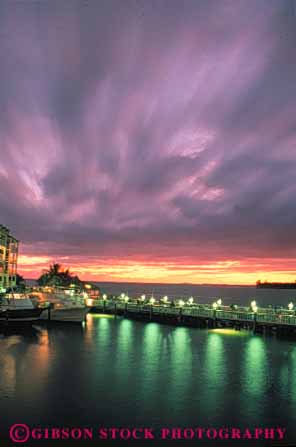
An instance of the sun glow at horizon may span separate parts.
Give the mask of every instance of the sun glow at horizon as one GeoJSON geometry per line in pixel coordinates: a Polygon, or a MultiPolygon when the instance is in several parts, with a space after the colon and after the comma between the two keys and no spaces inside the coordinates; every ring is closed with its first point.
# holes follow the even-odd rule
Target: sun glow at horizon
{"type": "Polygon", "coordinates": [[[202,283],[215,284],[255,285],[256,281],[284,281],[295,282],[295,273],[293,267],[295,263],[293,259],[287,260],[270,259],[228,260],[221,260],[206,262],[194,260],[184,261],[145,260],[129,259],[116,259],[112,258],[102,259],[97,259],[82,257],[80,259],[68,257],[64,263],[65,257],[58,258],[46,256],[20,255],[18,272],[26,278],[38,278],[44,269],[54,262],[60,262],[65,268],[69,268],[72,273],[77,275],[84,280],[119,282],[169,283],[187,283],[198,284],[202,283]]]}

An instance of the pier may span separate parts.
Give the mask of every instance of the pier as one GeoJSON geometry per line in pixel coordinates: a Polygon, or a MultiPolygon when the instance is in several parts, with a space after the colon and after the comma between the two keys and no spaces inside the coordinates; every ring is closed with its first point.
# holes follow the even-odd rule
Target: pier
{"type": "Polygon", "coordinates": [[[266,308],[259,308],[255,305],[249,307],[238,307],[234,309],[230,306],[218,306],[216,302],[212,305],[195,304],[189,305],[180,299],[183,305],[149,304],[145,304],[138,302],[125,302],[114,300],[101,299],[96,301],[90,312],[104,313],[123,316],[128,318],[146,321],[153,321],[163,323],[203,328],[232,328],[238,330],[244,329],[251,330],[255,333],[268,333],[280,335],[296,336],[296,315],[294,310],[284,309],[277,310],[266,308]]]}

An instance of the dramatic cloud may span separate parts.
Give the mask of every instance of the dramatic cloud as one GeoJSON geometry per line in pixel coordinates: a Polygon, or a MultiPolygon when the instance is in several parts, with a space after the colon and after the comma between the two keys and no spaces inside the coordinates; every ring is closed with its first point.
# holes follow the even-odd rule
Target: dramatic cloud
{"type": "Polygon", "coordinates": [[[102,279],[226,282],[252,282],[259,277],[293,278],[296,242],[295,174],[296,170],[296,9],[293,0],[184,0],[128,0],[18,1],[3,0],[0,5],[0,221],[9,227],[23,243],[20,266],[26,275],[34,274],[53,259],[59,259],[86,277],[102,279]]]}

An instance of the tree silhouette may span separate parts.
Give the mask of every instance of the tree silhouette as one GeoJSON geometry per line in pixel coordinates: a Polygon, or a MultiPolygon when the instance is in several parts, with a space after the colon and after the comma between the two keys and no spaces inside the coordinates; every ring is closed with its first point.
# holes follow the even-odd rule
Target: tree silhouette
{"type": "Polygon", "coordinates": [[[50,269],[44,270],[42,274],[37,281],[40,286],[63,286],[67,287],[71,284],[81,285],[82,283],[78,277],[71,274],[69,269],[63,269],[62,265],[58,263],[54,263],[49,266],[50,269]]]}

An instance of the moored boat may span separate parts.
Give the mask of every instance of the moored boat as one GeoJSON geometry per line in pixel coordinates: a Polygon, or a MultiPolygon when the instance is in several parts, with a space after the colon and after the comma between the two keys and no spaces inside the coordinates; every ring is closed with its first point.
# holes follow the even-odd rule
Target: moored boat
{"type": "Polygon", "coordinates": [[[30,323],[38,320],[44,309],[33,303],[29,296],[22,294],[8,294],[0,297],[0,322],[11,323],[30,323]]]}
{"type": "Polygon", "coordinates": [[[73,307],[67,307],[62,304],[55,304],[51,303],[50,307],[41,314],[40,320],[42,320],[61,322],[79,323],[84,322],[89,309],[86,307],[79,306],[73,307]]]}
{"type": "Polygon", "coordinates": [[[43,306],[44,310],[40,316],[40,320],[44,320],[60,322],[80,323],[85,321],[89,308],[86,304],[84,294],[79,291],[70,288],[58,287],[45,287],[33,291],[31,295],[39,306],[43,306]]]}

